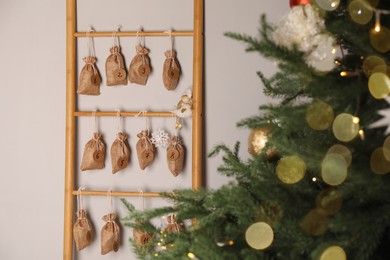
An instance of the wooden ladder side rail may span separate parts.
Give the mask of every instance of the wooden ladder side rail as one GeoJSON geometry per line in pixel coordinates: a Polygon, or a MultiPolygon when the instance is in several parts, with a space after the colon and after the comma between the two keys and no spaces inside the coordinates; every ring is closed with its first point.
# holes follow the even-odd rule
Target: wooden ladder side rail
{"type": "Polygon", "coordinates": [[[66,0],[66,17],[67,21],[66,28],[66,125],[65,176],[64,214],[64,239],[63,243],[64,245],[63,260],[72,260],[73,254],[73,241],[72,237],[73,229],[74,199],[72,192],[75,184],[75,146],[76,124],[76,118],[73,116],[76,109],[76,93],[75,84],[77,79],[76,68],[76,38],[73,36],[76,31],[76,0],[66,0]]]}
{"type": "Polygon", "coordinates": [[[203,82],[203,64],[204,24],[204,0],[194,0],[194,23],[193,27],[194,32],[193,43],[193,110],[192,121],[193,119],[192,128],[192,189],[198,189],[202,186],[203,158],[203,82]]]}

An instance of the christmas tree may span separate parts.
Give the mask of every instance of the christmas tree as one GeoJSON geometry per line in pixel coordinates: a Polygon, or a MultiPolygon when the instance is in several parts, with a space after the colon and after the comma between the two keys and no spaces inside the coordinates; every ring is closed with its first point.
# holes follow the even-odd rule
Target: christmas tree
{"type": "Polygon", "coordinates": [[[386,173],[390,172],[390,138],[386,138],[388,122],[385,117],[389,104],[386,100],[390,90],[390,37],[389,2],[384,0],[319,0],[303,1],[291,0],[291,12],[277,25],[269,24],[263,15],[260,22],[259,38],[230,32],[225,35],[245,43],[249,52],[257,52],[265,57],[278,62],[279,71],[269,79],[258,73],[264,87],[264,91],[274,102],[260,107],[261,115],[251,117],[239,122],[238,126],[252,129],[249,138],[249,149],[253,157],[245,161],[238,157],[239,143],[232,149],[222,145],[215,148],[209,156],[223,152],[223,164],[219,169],[222,174],[233,177],[235,181],[216,190],[179,190],[162,195],[172,201],[173,206],[139,212],[124,200],[129,214],[123,221],[128,226],[134,229],[136,234],[132,240],[137,254],[142,259],[155,258],[160,259],[318,259],[325,260],[358,259],[390,259],[390,176],[386,173]],[[158,227],[152,222],[157,218],[171,214],[166,227],[158,227]]]}

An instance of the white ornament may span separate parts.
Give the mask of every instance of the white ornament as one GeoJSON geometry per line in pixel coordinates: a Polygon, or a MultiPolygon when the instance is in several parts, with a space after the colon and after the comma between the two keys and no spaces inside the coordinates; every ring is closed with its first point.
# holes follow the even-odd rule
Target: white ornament
{"type": "Polygon", "coordinates": [[[324,21],[320,16],[317,9],[308,3],[307,5],[302,5],[294,6],[288,15],[282,19],[272,34],[273,39],[277,45],[285,47],[291,51],[295,45],[298,49],[298,50],[304,53],[306,63],[310,66],[319,71],[329,71],[335,67],[334,59],[335,57],[335,40],[330,34],[322,33],[325,29],[324,21]]]}
{"type": "Polygon", "coordinates": [[[168,143],[169,136],[168,133],[163,130],[159,130],[157,131],[152,133],[152,136],[150,140],[155,146],[156,147],[166,147],[168,143]]]}
{"type": "Polygon", "coordinates": [[[177,105],[175,110],[171,111],[178,117],[183,118],[187,118],[192,116],[192,93],[191,89],[187,89],[183,94],[180,100],[177,105]]]}
{"type": "MultiPolygon", "coordinates": [[[[390,132],[390,108],[385,108],[387,109],[382,109],[377,112],[380,115],[384,117],[370,125],[369,128],[375,128],[387,126],[387,128],[384,134],[384,135],[388,135],[390,132]]],[[[390,107],[390,97],[385,97],[387,98],[384,98],[389,105],[390,107]]]]}

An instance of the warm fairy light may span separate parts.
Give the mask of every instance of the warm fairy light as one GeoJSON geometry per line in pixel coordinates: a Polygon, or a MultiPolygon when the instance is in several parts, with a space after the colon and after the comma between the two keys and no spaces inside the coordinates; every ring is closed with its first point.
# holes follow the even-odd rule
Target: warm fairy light
{"type": "Polygon", "coordinates": [[[153,255],[157,257],[158,255],[158,253],[156,253],[153,255]]]}
{"type": "Polygon", "coordinates": [[[314,176],[312,179],[313,182],[316,182],[317,180],[316,176],[315,178],[314,176]]]}
{"type": "Polygon", "coordinates": [[[234,241],[230,240],[226,243],[230,246],[234,245],[234,241]]]}
{"type": "Polygon", "coordinates": [[[156,244],[159,246],[161,246],[161,243],[159,242],[156,244]]]}
{"type": "Polygon", "coordinates": [[[333,48],[331,52],[333,54],[337,53],[336,52],[336,48],[333,48]]]}
{"type": "Polygon", "coordinates": [[[345,71],[341,71],[343,72],[340,72],[340,76],[344,77],[348,75],[349,74],[345,71]]]}
{"type": "Polygon", "coordinates": [[[359,117],[355,117],[355,115],[352,120],[354,124],[358,124],[360,122],[360,118],[359,117]]]}
{"type": "Polygon", "coordinates": [[[164,246],[160,247],[164,250],[166,250],[166,246],[164,246]]]}
{"type": "Polygon", "coordinates": [[[190,252],[186,255],[191,259],[195,259],[195,255],[191,252],[190,252]]]}
{"type": "Polygon", "coordinates": [[[361,128],[361,130],[358,131],[360,132],[358,132],[361,139],[362,140],[366,139],[365,138],[364,132],[361,128]]]}
{"type": "Polygon", "coordinates": [[[339,62],[341,61],[336,60],[335,59],[335,64],[338,65],[342,64],[339,62]]]}
{"type": "Polygon", "coordinates": [[[376,17],[375,22],[375,29],[374,27],[375,32],[380,32],[381,28],[380,23],[380,12],[376,11],[378,12],[375,12],[375,19],[376,17]]]}

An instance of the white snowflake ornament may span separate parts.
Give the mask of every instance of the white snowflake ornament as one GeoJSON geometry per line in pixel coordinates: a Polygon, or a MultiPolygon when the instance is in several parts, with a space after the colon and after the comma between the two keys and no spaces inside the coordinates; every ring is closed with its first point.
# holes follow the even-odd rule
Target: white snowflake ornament
{"type": "Polygon", "coordinates": [[[168,143],[169,136],[168,133],[163,130],[159,130],[157,131],[152,133],[152,136],[150,140],[155,146],[156,147],[166,147],[168,143]]]}
{"type": "MultiPolygon", "coordinates": [[[[386,109],[382,109],[377,112],[380,115],[384,117],[370,125],[369,128],[375,128],[387,126],[387,128],[384,134],[384,135],[388,135],[390,132],[390,108],[384,108],[386,109]]],[[[389,105],[390,107],[390,97],[385,97],[387,98],[384,98],[389,105]]]]}

